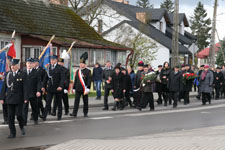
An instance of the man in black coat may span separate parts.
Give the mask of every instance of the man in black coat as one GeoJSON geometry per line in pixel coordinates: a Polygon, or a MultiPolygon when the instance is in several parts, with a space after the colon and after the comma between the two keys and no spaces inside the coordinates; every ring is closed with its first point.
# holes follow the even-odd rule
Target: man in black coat
{"type": "Polygon", "coordinates": [[[15,120],[15,116],[17,116],[17,121],[18,119],[20,130],[21,128],[22,135],[25,135],[24,123],[22,111],[23,111],[23,104],[28,102],[28,96],[25,85],[25,80],[26,80],[24,72],[23,73],[20,69],[19,71],[19,59],[12,59],[11,62],[11,69],[12,71],[7,72],[6,75],[2,89],[0,99],[0,103],[3,104],[7,104],[8,108],[8,120],[10,132],[10,136],[9,134],[8,138],[15,138],[16,136],[15,120]]]}
{"type": "Polygon", "coordinates": [[[218,67],[217,66],[216,71],[214,74],[214,86],[216,93],[216,99],[215,97],[216,100],[219,99],[221,88],[222,90],[222,86],[224,81],[223,73],[222,75],[221,69],[222,68],[218,67]]]}
{"type": "MultiPolygon", "coordinates": [[[[143,67],[144,65],[143,61],[139,61],[138,66],[138,71],[137,71],[134,85],[134,89],[136,89],[140,88],[140,85],[142,80],[143,74],[142,75],[143,71],[143,67]]],[[[138,107],[141,101],[142,93],[140,90],[134,93],[134,102],[133,102],[135,107],[138,107]]]]}
{"type": "MultiPolygon", "coordinates": [[[[58,64],[61,65],[63,70],[65,74],[65,78],[64,85],[62,93],[62,98],[64,106],[65,114],[66,115],[70,114],[69,113],[69,105],[68,94],[68,90],[70,82],[70,73],[69,69],[65,68],[64,65],[64,59],[60,58],[59,57],[58,64]]],[[[58,101],[54,100],[53,111],[52,115],[55,116],[56,114],[57,103],[56,102],[58,101]]]]}
{"type": "Polygon", "coordinates": [[[179,66],[176,66],[172,72],[170,72],[168,83],[168,88],[171,94],[172,99],[174,100],[173,107],[174,108],[178,107],[177,106],[177,102],[179,97],[179,93],[182,88],[183,81],[182,74],[179,70],[179,66]]]}
{"type": "Polygon", "coordinates": [[[28,58],[26,61],[26,70],[24,70],[25,78],[26,78],[25,83],[25,87],[27,91],[28,97],[28,102],[23,105],[23,110],[24,124],[26,127],[27,121],[28,111],[29,107],[29,103],[30,103],[32,110],[32,114],[34,122],[34,124],[38,124],[38,101],[37,97],[40,97],[41,95],[41,79],[36,69],[33,69],[33,60],[32,58],[28,58]]]}
{"type": "MultiPolygon", "coordinates": [[[[38,58],[34,58],[34,64],[33,62],[34,68],[37,72],[37,73],[41,80],[41,84],[43,87],[44,81],[44,79],[46,75],[47,75],[45,70],[43,68],[39,66],[39,60],[38,58]]],[[[38,99],[38,113],[40,118],[42,118],[42,117],[44,113],[44,108],[42,100],[43,96],[44,98],[44,94],[45,93],[41,92],[41,96],[36,98],[38,99]]]]}
{"type": "Polygon", "coordinates": [[[197,74],[198,78],[197,76],[198,84],[197,86],[198,90],[198,95],[195,97],[200,100],[201,96],[201,93],[199,89],[200,85],[199,86],[200,81],[200,77],[202,72],[204,69],[204,65],[201,65],[197,74]]]}
{"type": "Polygon", "coordinates": [[[85,62],[87,58],[87,53],[83,53],[85,54],[82,54],[80,62],[80,67],[76,72],[74,84],[73,88],[73,92],[75,92],[75,98],[73,112],[70,116],[77,117],[78,109],[79,109],[80,97],[83,96],[83,105],[84,103],[83,109],[84,117],[88,117],[88,94],[90,89],[91,83],[91,72],[90,70],[86,68],[86,64],[85,62]]]}
{"type": "Polygon", "coordinates": [[[158,94],[158,98],[157,102],[160,106],[162,103],[162,84],[160,78],[161,71],[162,69],[162,65],[158,65],[158,70],[156,72],[157,77],[156,82],[156,90],[158,94]]]}
{"type": "MultiPolygon", "coordinates": [[[[184,105],[186,105],[190,103],[189,96],[190,91],[192,91],[193,80],[186,80],[186,83],[183,84],[184,96],[184,105]]],[[[183,74],[188,73],[195,73],[191,70],[190,65],[186,64],[188,65],[185,65],[185,71],[184,69],[183,74]]]]}
{"type": "Polygon", "coordinates": [[[58,111],[57,118],[59,120],[61,120],[62,114],[62,92],[64,85],[65,78],[65,74],[63,70],[62,66],[60,66],[57,62],[57,58],[59,58],[55,55],[53,55],[52,57],[51,55],[50,65],[48,68],[47,74],[45,77],[44,82],[44,86],[43,88],[44,92],[47,86],[47,101],[44,112],[43,117],[43,121],[45,121],[48,113],[51,106],[52,100],[54,96],[58,107],[58,111]]]}
{"type": "Polygon", "coordinates": [[[112,82],[111,84],[113,71],[111,64],[110,60],[109,62],[108,60],[106,63],[106,66],[104,70],[103,69],[103,73],[102,78],[105,84],[104,95],[104,106],[103,110],[108,110],[108,98],[110,91],[112,87],[112,82]]]}

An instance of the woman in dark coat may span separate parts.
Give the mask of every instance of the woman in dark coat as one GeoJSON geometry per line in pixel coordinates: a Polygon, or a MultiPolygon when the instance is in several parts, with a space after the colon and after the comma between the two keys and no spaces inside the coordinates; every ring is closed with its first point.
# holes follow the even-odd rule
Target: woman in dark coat
{"type": "Polygon", "coordinates": [[[216,93],[216,99],[215,97],[216,100],[219,99],[220,95],[220,92],[222,88],[224,78],[222,72],[221,73],[221,69],[222,68],[218,67],[217,66],[216,71],[214,74],[214,86],[216,93]]]}
{"type": "Polygon", "coordinates": [[[213,84],[214,76],[212,71],[210,69],[209,71],[209,66],[207,65],[204,66],[204,70],[201,74],[200,79],[200,91],[202,94],[202,104],[205,105],[207,100],[208,101],[210,105],[211,103],[211,95],[210,95],[213,89],[213,84]]]}
{"type": "Polygon", "coordinates": [[[112,75],[112,90],[111,90],[115,101],[114,103],[114,107],[111,109],[115,111],[116,109],[117,104],[121,101],[123,97],[123,93],[127,92],[126,91],[124,87],[125,87],[124,84],[124,75],[121,73],[120,68],[121,67],[117,66],[115,67],[115,71],[112,75]]]}
{"type": "Polygon", "coordinates": [[[160,78],[162,85],[162,93],[164,101],[164,106],[167,106],[167,102],[169,98],[169,91],[167,86],[168,82],[168,80],[171,70],[169,66],[169,63],[168,62],[164,62],[162,72],[161,70],[160,78]]]}

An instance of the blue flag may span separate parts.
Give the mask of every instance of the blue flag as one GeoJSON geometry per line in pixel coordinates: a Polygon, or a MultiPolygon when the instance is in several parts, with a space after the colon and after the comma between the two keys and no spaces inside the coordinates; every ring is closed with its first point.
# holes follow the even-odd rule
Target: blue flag
{"type": "Polygon", "coordinates": [[[50,63],[50,54],[51,50],[50,49],[50,45],[46,50],[42,56],[39,60],[39,62],[40,66],[44,68],[46,71],[48,67],[48,66],[50,63]]]}
{"type": "Polygon", "coordinates": [[[3,81],[6,70],[6,52],[4,51],[0,53],[0,93],[3,85],[4,79],[3,81]]]}

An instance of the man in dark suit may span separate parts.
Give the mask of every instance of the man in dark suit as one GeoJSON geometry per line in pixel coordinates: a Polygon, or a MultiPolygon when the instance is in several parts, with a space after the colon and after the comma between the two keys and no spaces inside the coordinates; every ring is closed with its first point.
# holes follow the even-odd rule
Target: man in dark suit
{"type": "Polygon", "coordinates": [[[34,124],[38,124],[38,101],[37,97],[40,97],[41,95],[41,79],[36,69],[33,69],[33,60],[32,58],[28,58],[26,61],[26,70],[24,70],[25,76],[26,78],[25,83],[26,91],[27,89],[28,99],[29,101],[23,105],[23,110],[24,124],[26,127],[27,123],[27,118],[28,114],[29,104],[30,103],[32,110],[32,114],[34,122],[34,124]]]}
{"type": "MultiPolygon", "coordinates": [[[[44,78],[46,74],[46,72],[43,68],[39,66],[39,60],[38,58],[34,58],[34,62],[33,64],[34,68],[37,72],[37,73],[41,80],[41,84],[43,87],[44,78]]],[[[38,113],[40,118],[42,118],[44,112],[44,108],[42,100],[42,96],[43,98],[45,93],[41,92],[41,96],[37,98],[38,100],[38,113]]]]}
{"type": "Polygon", "coordinates": [[[28,98],[27,96],[28,94],[26,93],[25,80],[26,80],[24,72],[23,73],[20,69],[19,71],[19,59],[12,59],[11,62],[11,71],[7,72],[6,75],[3,85],[0,98],[0,103],[3,104],[7,104],[8,108],[8,120],[9,124],[10,134],[8,137],[9,138],[15,138],[16,136],[15,120],[15,116],[17,116],[17,121],[18,119],[20,130],[21,128],[22,135],[25,135],[24,122],[22,112],[23,108],[23,104],[28,102],[28,98]]]}
{"type": "MultiPolygon", "coordinates": [[[[65,114],[66,115],[70,114],[69,113],[69,106],[68,95],[68,91],[70,80],[70,73],[69,69],[65,68],[64,65],[64,59],[60,58],[58,60],[58,64],[61,65],[63,70],[65,74],[65,78],[64,85],[62,93],[62,98],[64,106],[65,114]]],[[[52,115],[55,116],[56,114],[56,112],[57,104],[55,99],[54,101],[53,111],[52,115]]]]}
{"type": "Polygon", "coordinates": [[[75,117],[77,116],[78,108],[79,110],[80,97],[83,96],[83,101],[84,105],[83,109],[84,117],[88,117],[88,94],[91,84],[91,72],[90,70],[86,68],[86,66],[85,62],[88,57],[88,54],[85,52],[80,58],[80,67],[76,72],[75,80],[73,88],[74,90],[72,91],[76,92],[75,95],[75,99],[73,113],[69,115],[75,117]]]}
{"type": "Polygon", "coordinates": [[[58,65],[57,60],[58,57],[56,55],[52,55],[51,58],[50,63],[51,63],[49,67],[48,68],[46,77],[45,75],[43,90],[44,92],[46,88],[47,90],[47,101],[44,112],[43,117],[43,121],[45,121],[48,113],[51,106],[52,100],[54,96],[57,98],[55,98],[58,108],[58,112],[57,119],[60,120],[61,120],[62,114],[62,102],[61,100],[62,96],[62,92],[64,85],[65,78],[65,74],[62,68],[62,66],[58,65]]]}

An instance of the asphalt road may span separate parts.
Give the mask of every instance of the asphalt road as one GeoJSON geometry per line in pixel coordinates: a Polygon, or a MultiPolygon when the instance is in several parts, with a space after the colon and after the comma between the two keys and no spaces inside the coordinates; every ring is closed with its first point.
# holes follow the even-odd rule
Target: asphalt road
{"type": "MultiPolygon", "coordinates": [[[[42,122],[38,125],[29,124],[26,128],[27,134],[26,136],[21,136],[17,126],[17,139],[6,139],[9,131],[7,126],[0,126],[0,142],[1,150],[10,149],[25,149],[23,148],[31,149],[30,146],[34,149],[40,149],[40,146],[48,147],[48,145],[53,145],[68,141],[75,139],[122,139],[128,137],[148,135],[159,133],[165,133],[175,131],[187,130],[191,129],[215,126],[221,125],[225,125],[225,101],[223,100],[217,102],[217,104],[201,106],[199,101],[194,105],[185,106],[184,108],[172,109],[170,105],[166,108],[162,107],[156,108],[156,111],[152,112],[145,110],[141,112],[134,109],[128,109],[121,111],[102,111],[101,108],[94,108],[90,109],[90,114],[88,118],[83,118],[82,115],[75,119],[70,117],[64,117],[63,121],[58,121],[54,118],[50,117],[46,122],[42,122]]],[[[79,113],[83,113],[81,109],[79,113]]]]}

